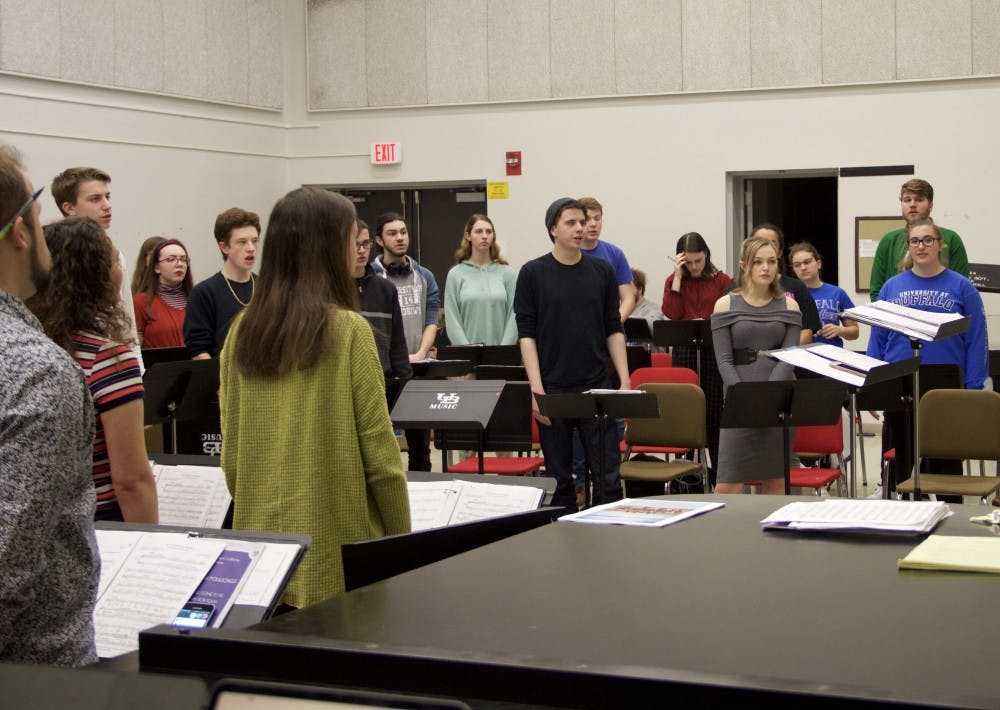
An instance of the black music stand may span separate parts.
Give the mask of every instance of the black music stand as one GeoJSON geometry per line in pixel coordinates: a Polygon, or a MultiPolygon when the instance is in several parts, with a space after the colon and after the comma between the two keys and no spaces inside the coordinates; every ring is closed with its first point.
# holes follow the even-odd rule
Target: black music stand
{"type": "Polygon", "coordinates": [[[427,429],[439,427],[460,430],[465,429],[478,431],[479,475],[483,474],[483,448],[485,444],[483,432],[489,423],[506,383],[501,380],[409,380],[402,389],[389,415],[395,427],[407,429],[427,429]]]}
{"type": "Polygon", "coordinates": [[[435,359],[439,361],[466,360],[470,361],[473,368],[483,361],[485,346],[481,342],[476,344],[454,345],[456,344],[439,346],[436,349],[435,359]]]}
{"type": "MultiPolygon", "coordinates": [[[[626,418],[654,418],[660,415],[656,396],[652,393],[634,391],[592,390],[588,392],[535,395],[540,414],[550,418],[581,419],[593,417],[597,420],[599,443],[599,459],[598,463],[599,485],[593,487],[596,500],[592,500],[593,466],[591,461],[585,471],[585,507],[602,504],[604,499],[606,446],[605,439],[609,419],[626,418]]],[[[581,442],[589,460],[588,448],[581,435],[581,442]]]]}
{"type": "MultiPolygon", "coordinates": [[[[885,313],[880,313],[878,308],[874,305],[867,307],[856,307],[838,315],[856,320],[874,327],[879,327],[907,337],[914,358],[919,358],[919,352],[925,342],[933,342],[964,333],[968,329],[971,319],[967,316],[940,323],[935,321],[921,321],[920,316],[923,312],[918,309],[905,309],[911,312],[904,317],[911,317],[926,327],[926,331],[915,330],[905,325],[885,319],[885,313]]],[[[912,402],[913,442],[913,453],[912,474],[914,485],[914,500],[920,500],[919,469],[919,437],[915,435],[919,428],[919,415],[918,398],[914,398],[912,402]]],[[[919,367],[913,371],[913,392],[920,392],[919,367]]],[[[883,490],[888,498],[888,486],[884,486],[883,490]]]]}
{"type": "Polygon", "coordinates": [[[144,404],[144,424],[169,423],[171,428],[171,451],[164,453],[177,453],[177,422],[201,419],[214,407],[218,411],[219,361],[215,358],[204,360],[187,360],[155,364],[146,370],[143,381],[145,391],[144,404]]]}
{"type": "Polygon", "coordinates": [[[696,370],[701,384],[701,349],[712,345],[711,324],[709,320],[665,320],[653,322],[653,341],[655,345],[667,347],[680,346],[691,346],[695,348],[696,354],[696,370]]]}
{"type": "Polygon", "coordinates": [[[633,317],[628,317],[623,324],[626,341],[630,342],[649,343],[653,343],[653,334],[649,322],[645,318],[633,317]]]}
{"type": "Polygon", "coordinates": [[[494,365],[484,364],[476,366],[475,371],[475,378],[481,380],[527,381],[527,375],[525,366],[519,365],[494,365]]]}
{"type": "Polygon", "coordinates": [[[847,392],[847,386],[841,382],[816,378],[803,380],[740,382],[728,388],[720,424],[720,428],[764,428],[781,427],[783,434],[783,470],[781,474],[785,484],[785,494],[790,495],[790,429],[794,426],[808,426],[833,424],[838,420],[847,392]]]}
{"type": "Polygon", "coordinates": [[[411,363],[414,378],[429,379],[441,379],[451,377],[461,377],[470,373],[473,368],[473,362],[467,359],[458,360],[425,360],[411,363]]]}
{"type": "Polygon", "coordinates": [[[509,366],[520,366],[522,362],[520,347],[516,344],[510,345],[485,346],[481,364],[486,365],[509,366]]]}
{"type": "Polygon", "coordinates": [[[175,347],[145,348],[141,350],[142,360],[145,367],[148,368],[156,364],[190,359],[191,357],[187,348],[183,346],[175,347]]]}

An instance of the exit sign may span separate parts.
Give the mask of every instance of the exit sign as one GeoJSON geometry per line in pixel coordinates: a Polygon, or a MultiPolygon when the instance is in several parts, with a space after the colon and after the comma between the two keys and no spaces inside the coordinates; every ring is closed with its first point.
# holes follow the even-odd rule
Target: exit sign
{"type": "Polygon", "coordinates": [[[372,165],[393,164],[401,163],[401,144],[396,142],[389,142],[385,143],[372,143],[370,156],[372,165]]]}

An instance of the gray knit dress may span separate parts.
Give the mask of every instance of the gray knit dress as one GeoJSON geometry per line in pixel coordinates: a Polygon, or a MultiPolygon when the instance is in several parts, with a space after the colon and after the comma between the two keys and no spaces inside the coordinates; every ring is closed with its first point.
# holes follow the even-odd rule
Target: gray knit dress
{"type": "MultiPolygon", "coordinates": [[[[794,378],[792,366],[762,356],[754,362],[744,365],[734,365],[734,349],[770,350],[798,345],[801,326],[801,313],[788,310],[785,297],[775,298],[763,306],[751,306],[740,296],[734,293],[730,297],[730,311],[714,314],[711,319],[716,360],[726,389],[740,381],[790,380],[794,378]]],[[[783,477],[782,432],[781,427],[751,429],[727,428],[721,429],[717,481],[721,483],[736,483],[783,477]]]]}

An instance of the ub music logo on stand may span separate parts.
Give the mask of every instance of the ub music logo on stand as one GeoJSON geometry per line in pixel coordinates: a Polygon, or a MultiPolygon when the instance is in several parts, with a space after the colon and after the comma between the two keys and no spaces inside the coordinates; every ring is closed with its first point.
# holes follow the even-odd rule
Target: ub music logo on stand
{"type": "Polygon", "coordinates": [[[437,398],[437,403],[429,405],[429,409],[434,410],[457,410],[461,397],[456,393],[442,393],[440,392],[436,394],[437,398]]]}

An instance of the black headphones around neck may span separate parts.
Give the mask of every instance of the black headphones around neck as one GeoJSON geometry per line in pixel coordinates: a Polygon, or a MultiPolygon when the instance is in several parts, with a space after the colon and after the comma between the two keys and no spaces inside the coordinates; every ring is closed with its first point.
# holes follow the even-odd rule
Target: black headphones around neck
{"type": "Polygon", "coordinates": [[[412,271],[410,261],[407,257],[402,262],[387,264],[383,264],[387,274],[391,276],[408,276],[412,271]]]}

